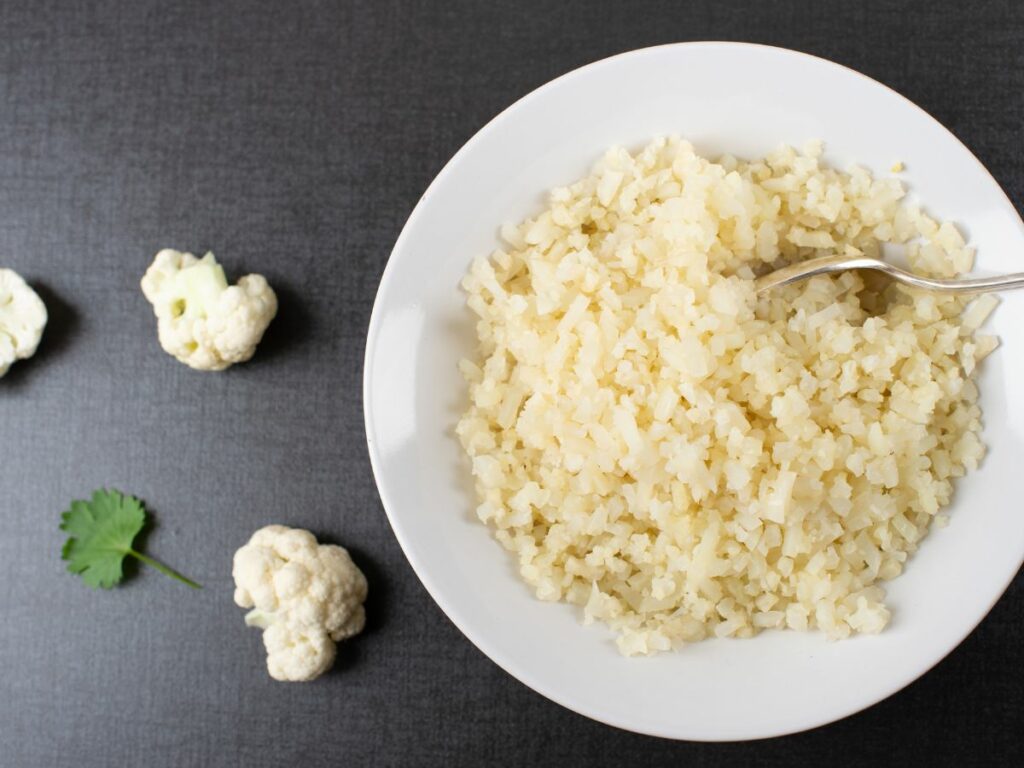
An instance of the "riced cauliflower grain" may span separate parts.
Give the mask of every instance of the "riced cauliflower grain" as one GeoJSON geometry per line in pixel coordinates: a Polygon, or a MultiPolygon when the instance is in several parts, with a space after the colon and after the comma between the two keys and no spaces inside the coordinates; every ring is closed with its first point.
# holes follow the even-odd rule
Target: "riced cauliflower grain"
{"type": "Polygon", "coordinates": [[[637,154],[612,148],[585,179],[551,192],[548,208],[520,225],[501,228],[506,247],[474,262],[463,284],[478,321],[479,354],[461,363],[471,402],[456,431],[470,459],[480,502],[476,513],[515,556],[521,575],[541,599],[581,605],[585,624],[599,619],[616,629],[623,654],[648,654],[709,637],[751,637],[763,628],[820,629],[831,639],[880,631],[890,619],[880,582],[898,576],[937,514],[950,501],[954,480],[977,466],[984,453],[974,374],[978,361],[998,345],[994,336],[974,335],[996,302],[922,293],[857,272],[819,278],[757,296],[751,280],[774,266],[835,252],[879,256],[882,242],[902,244],[915,271],[944,278],[970,270],[974,254],[952,224],[936,222],[904,199],[903,185],[854,166],[844,173],[822,164],[820,141],[799,153],[785,146],[756,162],[702,159],[685,140],[659,138],[637,154]]]}

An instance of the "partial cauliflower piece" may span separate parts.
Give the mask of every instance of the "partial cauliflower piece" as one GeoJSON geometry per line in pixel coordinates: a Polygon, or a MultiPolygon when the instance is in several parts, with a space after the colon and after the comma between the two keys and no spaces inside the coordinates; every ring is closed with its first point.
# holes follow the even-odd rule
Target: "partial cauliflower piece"
{"type": "Polygon", "coordinates": [[[36,292],[13,270],[0,267],[0,377],[4,376],[15,361],[31,357],[36,351],[48,319],[48,314],[45,305],[36,292]]]}
{"type": "Polygon", "coordinates": [[[278,308],[277,297],[263,276],[254,274],[242,277],[234,287],[228,284],[224,271],[210,251],[200,260],[190,253],[166,249],[157,253],[141,282],[143,292],[152,305],[158,320],[159,341],[164,350],[192,368],[200,370],[219,371],[250,359],[278,308]]]}
{"type": "Polygon", "coordinates": [[[309,531],[278,525],[269,525],[257,531],[234,555],[233,576],[236,586],[234,600],[240,607],[253,609],[245,616],[246,625],[262,628],[269,675],[280,681],[306,681],[314,679],[331,668],[336,654],[335,643],[359,633],[365,625],[364,603],[368,587],[365,577],[344,548],[334,545],[321,545],[309,531]]]}

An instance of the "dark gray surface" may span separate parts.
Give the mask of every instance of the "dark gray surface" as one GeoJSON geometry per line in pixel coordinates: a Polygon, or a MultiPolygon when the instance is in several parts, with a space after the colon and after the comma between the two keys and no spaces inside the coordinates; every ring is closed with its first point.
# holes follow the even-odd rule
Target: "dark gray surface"
{"type": "Polygon", "coordinates": [[[461,2],[413,3],[41,2],[0,4],[0,261],[34,282],[51,308],[52,322],[36,360],[17,365],[0,387],[0,765],[455,765],[734,764],[791,765],[820,760],[895,763],[932,753],[935,763],[1004,763],[1021,746],[1024,590],[1020,577],[977,631],[935,670],[890,700],[837,724],[798,736],[747,745],[677,744],[619,732],[558,708],[506,675],[464,640],[422,589],[393,538],[374,488],[364,445],[360,385],[364,335],[377,283],[391,246],[416,199],[450,155],[494,114],[538,85],[581,64],[630,48],[688,39],[742,39],[793,47],[850,65],[898,89],[944,122],[978,154],[1018,206],[1024,198],[1024,7],[1015,2],[981,3],[970,10],[927,3],[536,2],[505,6],[461,2]],[[349,546],[371,580],[368,631],[342,648],[338,671],[311,685],[282,685],[268,680],[258,631],[246,629],[231,597],[230,556],[255,528],[272,521],[301,525],[349,546]],[[215,251],[231,273],[261,271],[281,293],[281,312],[254,362],[223,374],[194,373],[159,351],[152,312],[136,286],[152,254],[162,246],[215,251]],[[106,484],[144,496],[157,519],[148,550],[206,585],[198,594],[148,570],[114,593],[93,593],[62,569],[57,517],[68,501],[106,484]]]}

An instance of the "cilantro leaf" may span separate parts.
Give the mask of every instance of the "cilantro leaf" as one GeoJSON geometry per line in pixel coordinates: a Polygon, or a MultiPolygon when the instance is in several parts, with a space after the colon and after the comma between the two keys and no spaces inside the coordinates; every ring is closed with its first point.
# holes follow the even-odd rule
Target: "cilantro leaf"
{"type": "Polygon", "coordinates": [[[68,561],[68,571],[79,574],[88,587],[110,589],[123,579],[123,560],[130,556],[193,588],[201,588],[198,584],[170,568],[134,550],[131,544],[146,523],[146,512],[140,500],[117,491],[101,489],[94,492],[91,501],[78,500],[72,501],[70,510],[63,513],[60,529],[70,535],[62,549],[62,559],[68,561]]]}

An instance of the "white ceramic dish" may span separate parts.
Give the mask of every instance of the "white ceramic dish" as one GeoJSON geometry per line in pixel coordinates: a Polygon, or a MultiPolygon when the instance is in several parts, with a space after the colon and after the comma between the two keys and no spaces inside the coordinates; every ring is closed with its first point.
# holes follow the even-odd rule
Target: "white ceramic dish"
{"type": "Polygon", "coordinates": [[[680,739],[731,740],[773,736],[814,727],[856,712],[904,687],[941,659],[969,633],[999,597],[1024,560],[1024,516],[1020,511],[1019,463],[1024,442],[1024,295],[1009,295],[992,322],[1004,345],[986,362],[982,380],[985,438],[991,451],[981,470],[959,483],[948,529],[934,529],[903,575],[888,586],[893,620],[883,634],[830,643],[817,633],[767,632],[752,640],[711,640],[652,658],[622,658],[605,628],[582,626],[576,607],[538,602],[516,576],[511,558],[472,515],[475,504],[467,465],[451,430],[465,404],[465,389],[455,365],[474,348],[474,321],[457,286],[471,260],[497,246],[497,227],[537,211],[548,189],[580,178],[608,145],[640,146],[658,134],[679,133],[704,153],[758,156],[782,142],[798,145],[813,137],[826,140],[826,159],[841,166],[856,160],[883,174],[897,159],[907,165],[903,176],[931,213],[959,221],[979,250],[978,271],[988,273],[1024,270],[1024,225],[994,179],[955,137],[911,102],[865,76],[823,60],[781,49],[730,43],[691,43],[636,51],[592,64],[549,83],[516,103],[476,134],[444,168],[416,206],[395,246],[381,283],[368,333],[364,385],[367,440],[378,487],[393,528],[413,568],[435,600],[467,637],[504,669],[541,694],[586,716],[633,731],[680,739]]]}

